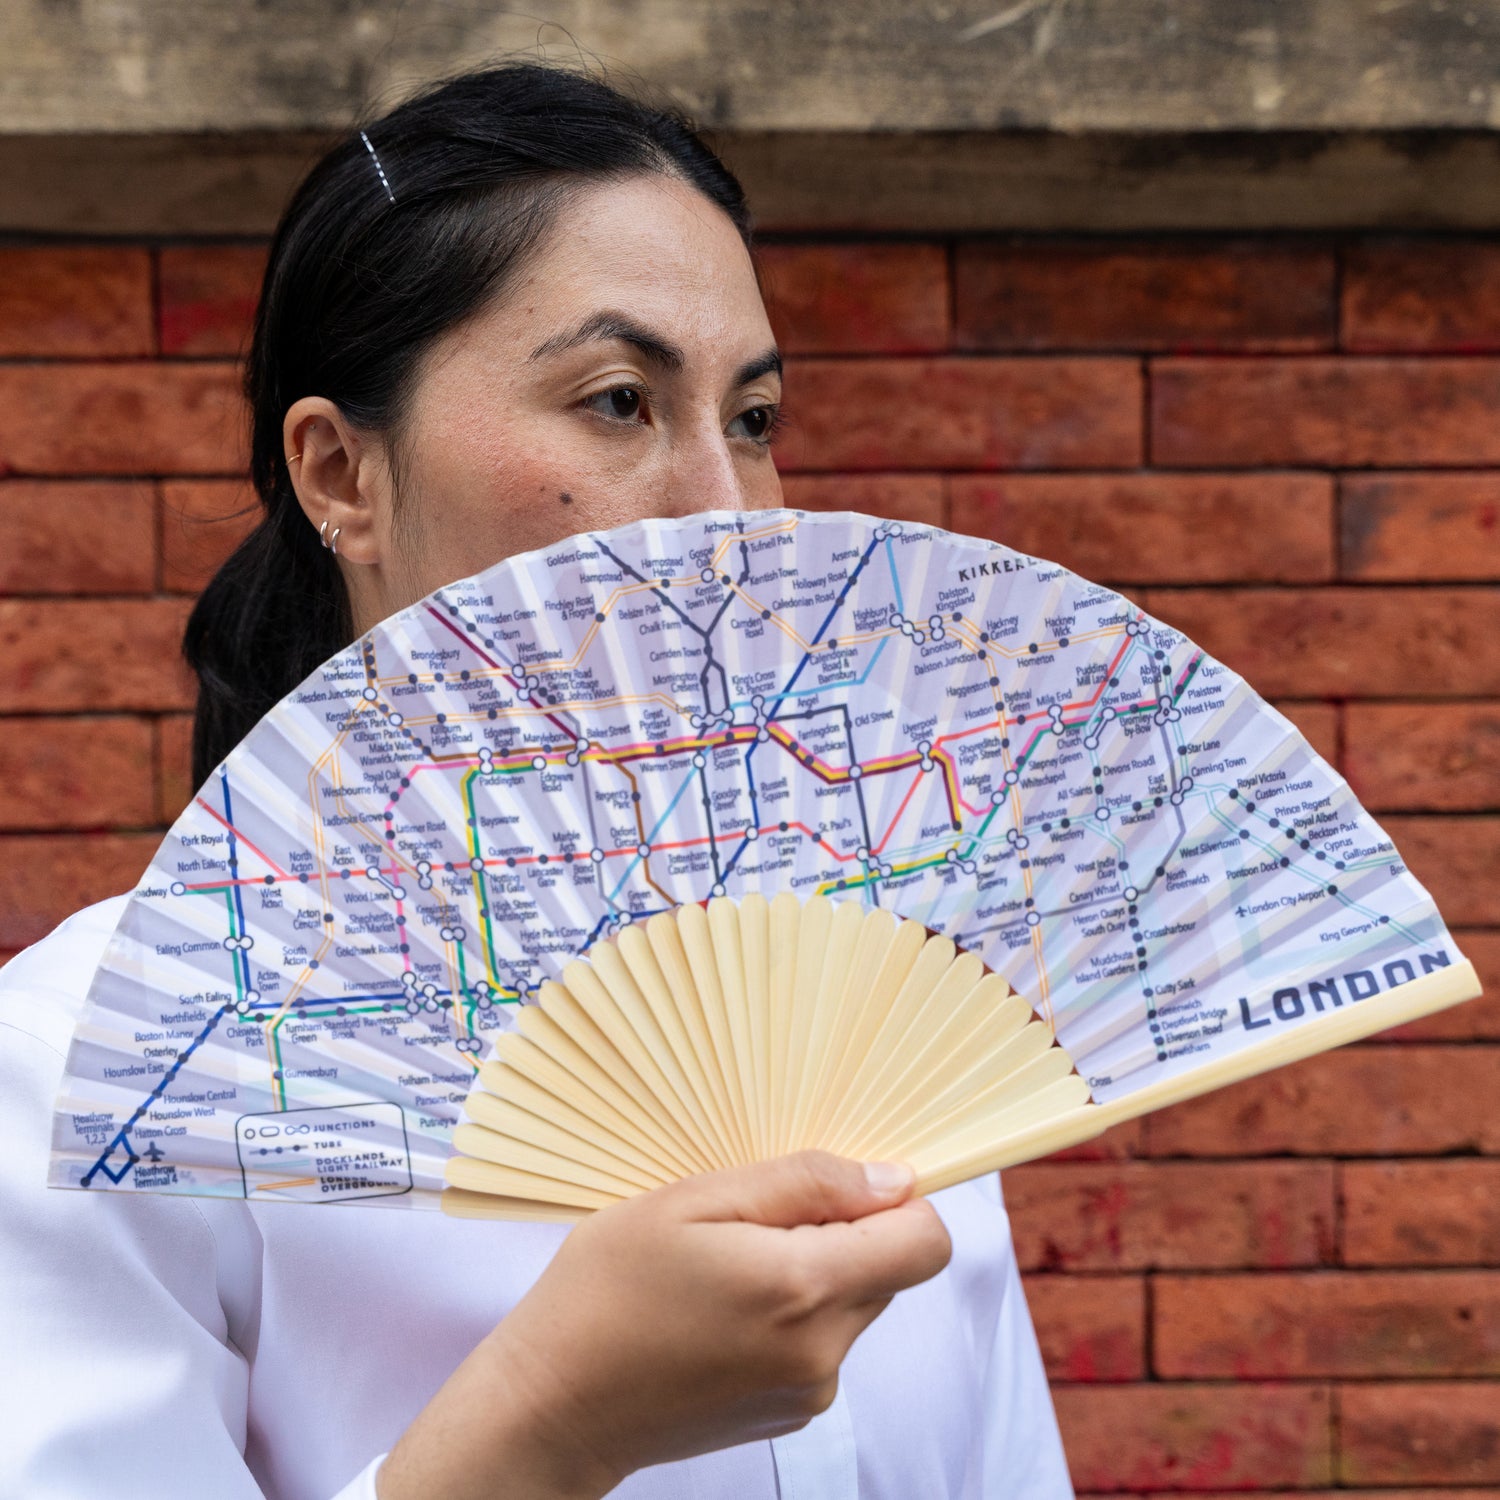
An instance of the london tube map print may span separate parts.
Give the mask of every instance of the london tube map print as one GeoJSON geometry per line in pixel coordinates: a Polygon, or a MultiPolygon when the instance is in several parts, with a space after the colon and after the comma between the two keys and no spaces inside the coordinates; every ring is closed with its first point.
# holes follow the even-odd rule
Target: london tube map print
{"type": "Polygon", "coordinates": [[[1102,1103],[1462,960],[1430,899],[1340,777],[1239,677],[1116,593],[997,544],[859,515],[779,511],[651,520],[516,558],[441,590],[376,627],[304,681],[211,776],[166,839],[121,919],[77,1028],[54,1123],[53,1185],[435,1207],[454,1126],[481,1060],[536,988],[597,939],[681,902],[786,890],[889,907],[974,950],[1049,1022],[1102,1103]]]}

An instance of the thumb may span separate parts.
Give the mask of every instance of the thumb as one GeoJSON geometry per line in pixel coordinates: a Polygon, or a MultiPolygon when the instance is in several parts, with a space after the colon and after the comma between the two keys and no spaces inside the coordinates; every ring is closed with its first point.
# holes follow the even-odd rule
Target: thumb
{"type": "Polygon", "coordinates": [[[911,1194],[916,1173],[906,1164],[887,1162],[863,1163],[822,1151],[808,1150],[754,1164],[726,1169],[686,1180],[681,1186],[692,1188],[699,1197],[693,1216],[705,1219],[736,1220],[783,1228],[855,1219],[896,1206],[911,1194]]]}

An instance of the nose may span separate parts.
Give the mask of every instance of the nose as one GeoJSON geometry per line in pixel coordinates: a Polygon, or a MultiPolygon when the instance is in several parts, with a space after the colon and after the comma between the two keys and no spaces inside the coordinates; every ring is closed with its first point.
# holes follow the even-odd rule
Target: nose
{"type": "Polygon", "coordinates": [[[664,491],[660,498],[660,512],[675,517],[709,510],[744,511],[752,508],[752,498],[748,491],[745,460],[736,454],[730,438],[713,423],[705,422],[695,425],[691,435],[674,446],[664,491]]]}

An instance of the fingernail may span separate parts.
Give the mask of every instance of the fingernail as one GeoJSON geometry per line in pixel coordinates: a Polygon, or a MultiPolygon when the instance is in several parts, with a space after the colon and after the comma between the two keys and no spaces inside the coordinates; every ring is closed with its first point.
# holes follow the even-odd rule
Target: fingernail
{"type": "Polygon", "coordinates": [[[896,1162],[881,1161],[863,1163],[864,1171],[869,1189],[883,1195],[895,1193],[908,1187],[914,1179],[913,1169],[908,1165],[896,1162]]]}

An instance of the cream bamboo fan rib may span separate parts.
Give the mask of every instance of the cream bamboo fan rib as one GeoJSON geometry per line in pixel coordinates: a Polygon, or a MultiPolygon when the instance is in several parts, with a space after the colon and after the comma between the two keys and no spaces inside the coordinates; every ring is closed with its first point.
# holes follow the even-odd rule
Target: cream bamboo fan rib
{"type": "Polygon", "coordinates": [[[681,906],[627,929],[567,966],[482,1067],[448,1165],[448,1210],[478,1216],[553,1218],[588,1211],[690,1174],[816,1147],[863,1159],[907,1160],[927,1183],[981,1142],[988,1148],[1079,1109],[1091,1096],[1070,1059],[1029,1005],[975,957],[911,921],[856,903],[783,894],[681,906]]]}
{"type": "Polygon", "coordinates": [[[276,705],[195,794],[128,901],[77,1023],[53,1119],[53,1186],[568,1218],[683,1175],[805,1146],[911,1160],[926,1192],[1090,1137],[1113,1123],[1472,997],[1479,986],[1428,895],[1341,778],[1254,689],[1176,630],[1110,590],[994,543],[866,516],[780,510],[645,521],[520,556],[444,588],[373,628],[276,705]]]}

